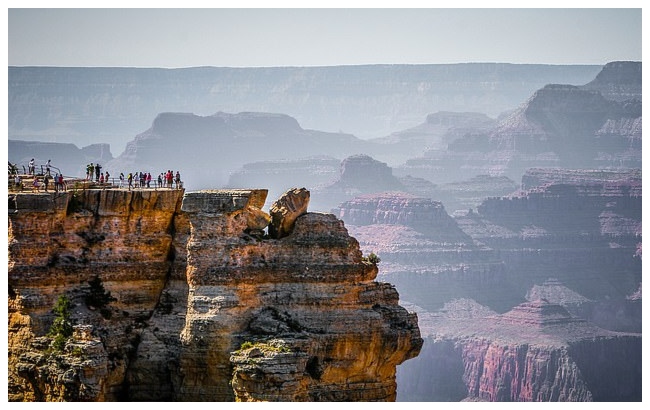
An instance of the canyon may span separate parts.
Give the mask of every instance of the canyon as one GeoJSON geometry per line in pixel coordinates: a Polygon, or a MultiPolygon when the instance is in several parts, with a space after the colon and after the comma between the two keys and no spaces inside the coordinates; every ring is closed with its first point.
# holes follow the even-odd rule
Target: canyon
{"type": "Polygon", "coordinates": [[[375,252],[381,260],[380,279],[395,284],[405,305],[417,312],[425,343],[418,358],[398,368],[398,401],[637,401],[641,399],[641,341],[642,319],[641,284],[641,170],[598,170],[530,169],[522,179],[522,189],[508,195],[485,199],[477,208],[448,214],[441,202],[407,193],[388,192],[362,195],[341,204],[336,212],[366,253],[375,252]],[[537,363],[545,363],[543,372],[537,363]]]}
{"type": "MultiPolygon", "coordinates": [[[[191,114],[172,107],[139,117],[138,133],[115,158],[104,143],[81,148],[10,139],[10,160],[67,152],[71,161],[100,161],[114,176],[124,171],[180,169],[188,191],[83,190],[66,195],[9,194],[10,399],[14,400],[181,401],[313,400],[482,401],[641,401],[642,259],[641,62],[612,62],[600,67],[546,68],[562,75],[535,79],[530,68],[497,65],[455,66],[441,77],[427,77],[431,67],[395,67],[316,69],[297,86],[279,70],[262,70],[282,92],[273,101],[304,109],[317,103],[322,115],[334,101],[352,108],[333,111],[340,122],[313,130],[318,114],[251,112],[269,101],[250,101],[248,91],[263,97],[268,84],[216,86],[210,98],[228,94],[241,111],[191,114]],[[47,331],[55,318],[52,309],[62,294],[74,300],[75,331],[66,348],[67,369],[51,355],[47,331]],[[96,270],[115,300],[106,312],[83,304],[96,270]],[[344,118],[360,115],[383,133],[364,131],[362,140],[344,118]],[[455,69],[473,74],[467,84],[459,84],[455,69]],[[346,76],[353,72],[358,83],[350,89],[346,76]],[[487,69],[492,82],[473,75],[487,69]],[[419,86],[406,80],[419,71],[419,86]],[[394,74],[405,82],[385,81],[394,74]],[[282,198],[268,205],[263,198],[282,198]]],[[[19,79],[10,90],[10,103],[28,99],[30,80],[41,78],[56,91],[68,70],[10,69],[10,78],[19,79]]],[[[184,70],[106,70],[130,84],[136,96],[145,85],[140,75],[176,77],[184,70]]],[[[29,135],[30,114],[23,103],[10,104],[10,137],[29,135]]],[[[189,71],[206,75],[180,106],[195,106],[216,71],[206,68],[189,71]]],[[[56,104],[31,101],[45,111],[63,107],[56,104]]],[[[102,70],[74,71],[92,78],[102,70]]]]}

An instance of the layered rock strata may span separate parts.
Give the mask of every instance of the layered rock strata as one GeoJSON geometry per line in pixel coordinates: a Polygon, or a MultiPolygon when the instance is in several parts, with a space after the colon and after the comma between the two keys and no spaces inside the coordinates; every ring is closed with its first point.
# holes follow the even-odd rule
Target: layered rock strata
{"type": "Polygon", "coordinates": [[[443,206],[435,201],[393,193],[360,196],[341,205],[338,211],[353,236],[358,239],[364,252],[375,252],[381,259],[381,278],[397,285],[402,299],[418,305],[419,326],[426,338],[421,354],[398,369],[398,401],[445,401],[476,400],[517,401],[553,400],[640,401],[641,313],[641,205],[642,191],[640,170],[540,169],[529,170],[522,182],[523,189],[507,196],[486,199],[475,211],[457,212],[453,218],[446,215],[443,206]],[[491,311],[470,318],[461,316],[446,305],[457,299],[471,299],[491,311]],[[553,326],[544,306],[533,306],[542,298],[562,307],[571,316],[564,324],[553,326]],[[555,339],[558,344],[548,345],[548,339],[555,339]],[[534,315],[529,318],[522,314],[525,310],[534,315]]]}
{"type": "Polygon", "coordinates": [[[395,366],[417,355],[422,345],[416,316],[400,306],[397,291],[388,283],[374,282],[378,266],[363,259],[358,243],[334,215],[308,212],[298,216],[289,234],[279,240],[252,234],[271,221],[261,209],[266,198],[266,190],[200,191],[186,194],[181,190],[137,191],[111,190],[89,190],[59,194],[18,194],[9,196],[9,401],[205,401],[308,400],[353,401],[396,400],[395,366]],[[60,351],[53,350],[48,331],[54,319],[52,308],[62,294],[72,301],[71,320],[76,330],[60,351]],[[98,277],[116,300],[100,311],[84,303],[91,278],[98,277]]]}
{"type": "Polygon", "coordinates": [[[436,313],[418,312],[424,327],[425,343],[419,360],[407,363],[399,369],[403,380],[398,396],[417,401],[602,401],[641,401],[641,334],[613,332],[601,329],[571,315],[562,307],[541,298],[515,306],[510,312],[499,315],[470,300],[454,300],[436,313]]]}
{"type": "Polygon", "coordinates": [[[448,147],[427,149],[421,156],[407,160],[404,164],[394,170],[397,176],[409,175],[424,178],[436,184],[453,182],[448,178],[469,179],[476,175],[506,176],[517,181],[528,167],[548,167],[615,169],[641,167],[642,114],[641,91],[641,62],[615,62],[606,65],[595,80],[584,86],[561,84],[548,84],[538,90],[519,108],[502,117],[490,130],[464,134],[449,142],[448,147]]]}
{"type": "Polygon", "coordinates": [[[9,263],[8,267],[9,309],[9,399],[21,401],[48,401],[71,400],[107,401],[123,399],[126,393],[124,385],[131,356],[136,352],[141,332],[158,304],[175,264],[174,222],[183,194],[181,190],[150,191],[87,190],[74,192],[9,195],[9,263]],[[91,326],[92,341],[90,345],[73,337],[73,343],[80,342],[80,346],[69,346],[68,353],[76,352],[58,365],[55,356],[50,354],[48,341],[43,339],[53,321],[52,308],[63,294],[72,301],[72,321],[77,324],[91,326]],[[88,281],[98,276],[117,300],[111,303],[109,313],[103,315],[88,308],[83,301],[88,292],[88,281]]]}

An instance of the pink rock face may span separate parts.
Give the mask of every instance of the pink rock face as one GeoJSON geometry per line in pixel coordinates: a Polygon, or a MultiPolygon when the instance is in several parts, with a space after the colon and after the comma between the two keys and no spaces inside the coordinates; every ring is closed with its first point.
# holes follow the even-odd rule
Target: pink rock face
{"type": "Polygon", "coordinates": [[[418,312],[426,343],[417,361],[405,363],[399,370],[408,374],[400,385],[400,395],[430,401],[446,400],[451,401],[536,402],[561,401],[635,401],[641,399],[641,335],[615,332],[601,329],[581,319],[573,317],[561,306],[540,299],[524,303],[501,315],[491,311],[470,300],[458,300],[448,304],[437,314],[418,312]]]}

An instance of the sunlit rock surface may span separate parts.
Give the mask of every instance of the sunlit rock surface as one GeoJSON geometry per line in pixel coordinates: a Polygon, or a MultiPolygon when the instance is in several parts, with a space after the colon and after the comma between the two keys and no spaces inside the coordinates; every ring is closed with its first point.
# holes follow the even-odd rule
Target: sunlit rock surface
{"type": "Polygon", "coordinates": [[[422,345],[416,316],[399,305],[399,295],[392,285],[375,281],[378,267],[363,258],[358,243],[335,215],[305,212],[297,217],[282,239],[272,239],[258,231],[271,220],[263,210],[267,190],[226,190],[187,192],[180,190],[91,190],[9,195],[9,401],[241,401],[275,400],[390,401],[396,398],[395,366],[417,355],[422,345]],[[62,294],[72,301],[70,319],[76,329],[61,351],[53,351],[47,333],[55,317],[52,309],[62,294]],[[270,367],[260,369],[244,358],[246,342],[255,346],[278,342],[284,347],[268,357],[270,367]],[[106,290],[116,299],[101,310],[86,304],[90,280],[98,276],[106,290]],[[278,381],[275,373],[287,359],[293,368],[278,381]]]}

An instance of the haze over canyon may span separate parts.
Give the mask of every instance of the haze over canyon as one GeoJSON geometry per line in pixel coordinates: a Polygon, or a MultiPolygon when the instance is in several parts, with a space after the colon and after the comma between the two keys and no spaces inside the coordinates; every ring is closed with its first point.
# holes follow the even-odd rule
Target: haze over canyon
{"type": "Polygon", "coordinates": [[[66,192],[9,191],[9,400],[18,401],[642,401],[642,366],[642,116],[641,61],[614,61],[604,65],[472,64],[257,68],[196,67],[184,69],[9,67],[9,159],[21,173],[33,157],[39,174],[48,159],[70,182],[66,192]],[[52,310],[61,294],[71,299],[76,326],[63,350],[53,355],[49,332],[58,317],[52,310]],[[150,172],[154,177],[167,170],[181,171],[183,188],[117,188],[119,173],[150,172]],[[101,309],[86,303],[95,275],[113,298],[101,309]],[[102,184],[84,180],[90,162],[110,172],[112,180],[102,184]]]}

